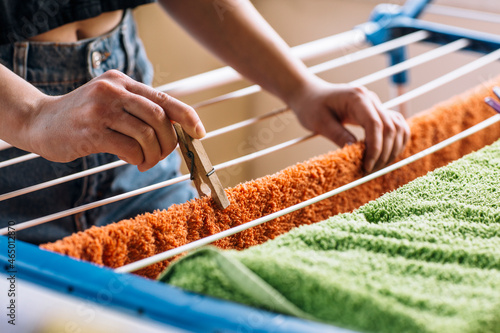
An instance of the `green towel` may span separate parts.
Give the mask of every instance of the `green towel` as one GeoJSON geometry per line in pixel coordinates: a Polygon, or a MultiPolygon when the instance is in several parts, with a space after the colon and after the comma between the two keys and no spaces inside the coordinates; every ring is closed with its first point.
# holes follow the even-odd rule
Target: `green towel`
{"type": "Polygon", "coordinates": [[[500,140],[496,143],[416,180],[367,204],[353,213],[338,215],[320,223],[297,228],[267,243],[242,251],[222,251],[211,248],[205,248],[190,254],[171,265],[159,280],[184,289],[295,316],[317,320],[365,332],[500,332],[500,140]]]}

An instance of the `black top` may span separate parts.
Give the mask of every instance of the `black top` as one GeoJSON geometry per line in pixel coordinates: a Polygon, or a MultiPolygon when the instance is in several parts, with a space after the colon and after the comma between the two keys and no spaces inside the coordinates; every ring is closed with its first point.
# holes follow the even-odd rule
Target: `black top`
{"type": "Polygon", "coordinates": [[[6,44],[25,40],[30,37],[43,33],[68,23],[95,17],[103,13],[121,9],[134,8],[143,4],[154,2],[156,0],[0,0],[0,44],[6,44]]]}

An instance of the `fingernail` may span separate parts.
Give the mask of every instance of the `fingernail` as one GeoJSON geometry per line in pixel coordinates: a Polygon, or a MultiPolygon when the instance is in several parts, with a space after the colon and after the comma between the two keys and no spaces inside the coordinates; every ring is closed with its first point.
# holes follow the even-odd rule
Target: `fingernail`
{"type": "Polygon", "coordinates": [[[372,162],[370,162],[365,169],[366,172],[368,173],[372,172],[374,167],[374,163],[372,162]]]}
{"type": "Polygon", "coordinates": [[[195,129],[196,134],[201,138],[205,136],[206,135],[206,131],[201,121],[199,121],[196,126],[195,129]]]}

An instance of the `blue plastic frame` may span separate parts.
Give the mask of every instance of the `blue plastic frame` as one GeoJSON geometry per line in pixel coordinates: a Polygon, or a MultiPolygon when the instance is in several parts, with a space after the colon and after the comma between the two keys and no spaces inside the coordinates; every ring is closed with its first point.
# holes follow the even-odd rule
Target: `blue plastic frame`
{"type": "MultiPolygon", "coordinates": [[[[128,315],[151,319],[157,322],[194,332],[290,332],[319,332],[346,333],[351,331],[315,322],[300,319],[253,308],[235,303],[187,292],[169,285],[130,274],[115,273],[113,270],[86,262],[76,260],[66,256],[43,250],[37,246],[16,240],[15,245],[16,255],[14,269],[10,269],[6,250],[0,251],[0,263],[4,273],[15,271],[16,279],[25,280],[61,293],[67,294],[98,303],[122,312],[128,315]]],[[[8,236],[0,236],[0,249],[8,249],[8,236]]]]}
{"type": "MultiPolygon", "coordinates": [[[[470,43],[464,50],[482,53],[489,53],[494,51],[500,49],[500,35],[480,32],[472,30],[419,20],[418,17],[424,10],[426,5],[430,4],[433,0],[408,0],[402,7],[389,4],[383,4],[376,6],[371,15],[369,22],[359,25],[357,28],[362,30],[371,44],[377,45],[419,30],[427,31],[431,35],[423,41],[442,45],[450,43],[463,38],[469,39],[470,43]]],[[[406,60],[406,48],[402,47],[389,52],[390,64],[393,65],[406,60]]],[[[393,75],[392,79],[395,84],[403,84],[407,82],[407,72],[405,71],[393,75]]]]}
{"type": "MultiPolygon", "coordinates": [[[[127,314],[146,318],[193,332],[235,332],[239,331],[258,332],[330,332],[345,333],[351,331],[331,326],[256,309],[239,304],[186,292],[158,282],[149,280],[130,274],[119,274],[110,269],[42,250],[36,246],[16,240],[16,259],[15,263],[16,277],[59,292],[75,296],[114,308],[127,314]],[[259,318],[258,322],[246,322],[241,319],[255,317],[259,318]]],[[[409,0],[401,7],[390,5],[380,5],[375,8],[370,21],[357,27],[363,30],[371,43],[376,45],[418,30],[425,30],[432,34],[424,41],[440,44],[446,44],[462,38],[468,38],[472,43],[465,49],[476,52],[488,53],[500,48],[500,36],[423,21],[416,19],[432,0],[409,0]]],[[[389,52],[391,63],[397,63],[405,60],[405,47],[389,52]]],[[[9,272],[7,251],[0,250],[0,259],[3,273],[9,272]]],[[[407,77],[405,72],[394,75],[393,80],[397,83],[406,83],[407,77]]],[[[7,249],[8,238],[0,235],[0,249],[7,249]]]]}

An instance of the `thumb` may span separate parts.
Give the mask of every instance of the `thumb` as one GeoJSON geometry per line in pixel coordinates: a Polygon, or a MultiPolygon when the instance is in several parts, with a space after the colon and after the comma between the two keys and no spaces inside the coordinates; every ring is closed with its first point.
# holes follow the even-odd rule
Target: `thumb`
{"type": "Polygon", "coordinates": [[[332,116],[321,122],[318,133],[324,136],[335,143],[341,147],[355,143],[357,141],[356,137],[332,116]]]}

